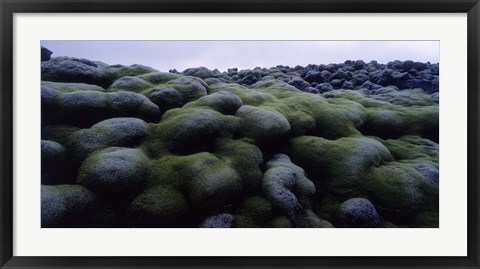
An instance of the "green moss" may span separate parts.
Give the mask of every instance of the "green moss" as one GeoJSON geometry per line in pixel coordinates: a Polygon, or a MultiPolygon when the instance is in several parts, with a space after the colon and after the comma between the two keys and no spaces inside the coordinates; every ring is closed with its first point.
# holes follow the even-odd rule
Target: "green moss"
{"type": "Polygon", "coordinates": [[[183,195],[183,194],[167,186],[158,186],[147,190],[135,198],[128,210],[130,215],[132,225],[141,227],[150,226],[156,227],[161,226],[165,226],[178,227],[178,221],[186,217],[189,206],[187,200],[183,195]]]}
{"type": "Polygon", "coordinates": [[[363,134],[370,135],[379,136],[383,138],[396,138],[402,135],[418,135],[434,141],[438,141],[439,111],[438,102],[431,98],[430,95],[418,90],[406,90],[389,92],[384,94],[369,96],[367,97],[364,93],[353,91],[341,90],[343,91],[334,91],[337,97],[354,101],[365,107],[367,116],[366,121],[361,130],[363,134]]]}
{"type": "Polygon", "coordinates": [[[283,216],[281,216],[274,218],[272,221],[267,224],[267,227],[272,228],[293,228],[293,224],[291,222],[287,217],[283,216]]]}
{"type": "Polygon", "coordinates": [[[303,167],[311,175],[311,179],[319,181],[327,185],[329,192],[346,197],[351,195],[358,194],[358,188],[366,171],[371,167],[378,166],[385,162],[393,160],[387,148],[377,141],[373,139],[365,137],[347,137],[336,140],[329,140],[317,137],[306,136],[291,139],[287,150],[289,155],[295,163],[303,167]]]}
{"type": "Polygon", "coordinates": [[[242,102],[240,98],[234,94],[230,92],[224,91],[219,91],[203,97],[195,101],[189,103],[184,106],[187,107],[201,107],[210,108],[219,112],[223,114],[235,114],[238,108],[242,107],[242,102]]]}
{"type": "Polygon", "coordinates": [[[166,147],[170,150],[176,152],[188,153],[206,150],[211,147],[216,137],[220,136],[225,137],[231,136],[231,132],[235,132],[230,128],[236,128],[235,118],[225,116],[213,110],[196,108],[184,108],[180,109],[173,109],[164,114],[160,123],[151,127],[151,132],[155,133],[156,139],[160,139],[165,142],[166,147]]]}
{"type": "Polygon", "coordinates": [[[182,188],[195,177],[196,177],[201,168],[208,169],[211,163],[217,162],[218,158],[213,154],[206,152],[202,152],[184,156],[167,155],[161,158],[155,160],[151,160],[150,165],[150,172],[147,178],[147,182],[149,186],[164,185],[168,185],[177,188],[182,188]]]}
{"type": "Polygon", "coordinates": [[[376,206],[380,214],[395,223],[407,223],[419,212],[427,210],[438,209],[438,185],[431,181],[416,170],[414,165],[410,163],[396,162],[391,162],[378,167],[373,167],[365,176],[365,180],[363,183],[364,192],[376,206]]]}
{"type": "Polygon", "coordinates": [[[241,228],[245,228],[262,227],[274,217],[273,207],[271,203],[267,200],[261,196],[254,196],[246,199],[243,202],[240,206],[235,215],[237,227],[241,228]]]}
{"type": "Polygon", "coordinates": [[[258,108],[251,106],[245,105],[236,111],[236,116],[242,119],[241,135],[247,137],[254,139],[259,143],[260,143],[283,138],[287,136],[290,130],[290,125],[286,118],[281,114],[273,110],[270,110],[258,108]]]}
{"type": "Polygon", "coordinates": [[[242,191],[242,180],[229,161],[217,160],[213,162],[202,163],[201,162],[191,166],[191,171],[197,175],[188,182],[189,197],[198,211],[207,211],[212,209],[229,203],[238,199],[242,191]]]}
{"type": "Polygon", "coordinates": [[[429,212],[425,212],[418,214],[415,218],[413,222],[412,227],[423,228],[439,228],[439,214],[438,209],[437,211],[429,212]]]}
{"type": "Polygon", "coordinates": [[[237,140],[227,139],[217,139],[215,143],[215,155],[224,160],[228,160],[232,165],[242,179],[245,191],[248,193],[258,192],[262,180],[263,174],[259,167],[263,160],[262,153],[259,148],[254,145],[237,140]]]}
{"type": "Polygon", "coordinates": [[[141,74],[143,75],[138,75],[138,78],[142,79],[155,85],[165,83],[169,81],[177,79],[183,76],[176,74],[172,73],[160,72],[150,72],[152,73],[141,74]]]}
{"type": "Polygon", "coordinates": [[[110,86],[115,80],[127,76],[137,76],[143,74],[151,73],[156,71],[158,71],[154,69],[149,67],[137,64],[134,64],[129,66],[118,65],[106,66],[108,67],[103,70],[103,77],[108,81],[110,86]]]}
{"type": "Polygon", "coordinates": [[[377,139],[380,141],[388,148],[395,160],[407,160],[424,159],[428,159],[434,162],[438,163],[439,148],[438,144],[434,142],[427,139],[416,136],[403,136],[397,139],[389,139],[385,140],[377,139]]]}
{"type": "Polygon", "coordinates": [[[91,128],[78,130],[71,134],[66,144],[70,151],[70,156],[73,160],[75,162],[79,164],[87,157],[94,152],[98,150],[113,146],[126,147],[131,147],[137,145],[142,140],[146,133],[147,124],[142,120],[134,118],[114,118],[102,121],[92,126],[91,128]]]}
{"type": "Polygon", "coordinates": [[[149,88],[153,86],[152,84],[138,77],[130,76],[125,76],[115,80],[108,90],[109,91],[122,91],[135,92],[137,93],[149,88]]]}
{"type": "Polygon", "coordinates": [[[322,219],[317,216],[313,211],[309,210],[306,210],[309,222],[312,224],[312,228],[335,228],[330,222],[322,219]]]}
{"type": "Polygon", "coordinates": [[[157,160],[151,161],[150,165],[151,169],[147,179],[149,186],[154,186],[159,184],[172,186],[174,188],[184,190],[190,200],[197,211],[206,213],[213,208],[215,208],[237,199],[243,190],[242,181],[230,160],[225,158],[219,158],[212,153],[204,152],[183,156],[166,156],[157,160]]]}
{"type": "Polygon", "coordinates": [[[366,115],[365,108],[359,103],[345,99],[326,99],[320,96],[302,92],[295,88],[287,84],[276,81],[272,81],[267,83],[262,83],[257,89],[258,91],[272,95],[278,98],[263,103],[261,107],[267,107],[272,108],[280,112],[288,119],[292,126],[293,133],[297,135],[305,134],[314,129],[314,134],[320,136],[331,139],[335,139],[345,136],[352,136],[360,134],[357,128],[361,127],[365,121],[366,115]]]}
{"type": "Polygon", "coordinates": [[[42,81],[41,83],[42,87],[49,87],[59,91],[60,92],[65,93],[79,91],[93,91],[106,92],[104,91],[106,90],[99,86],[90,84],[82,83],[72,83],[58,82],[42,81]]]}
{"type": "Polygon", "coordinates": [[[210,93],[221,91],[225,91],[233,93],[241,99],[244,105],[257,106],[267,102],[274,102],[278,99],[271,95],[267,93],[260,92],[256,90],[249,89],[243,86],[237,84],[231,83],[227,83],[219,82],[209,86],[210,93]]]}
{"type": "Polygon", "coordinates": [[[98,152],[88,157],[82,164],[78,173],[78,183],[84,186],[90,190],[101,195],[115,200],[120,199],[126,200],[126,197],[136,194],[139,190],[143,188],[144,184],[148,160],[141,150],[135,149],[112,147],[98,152]]]}

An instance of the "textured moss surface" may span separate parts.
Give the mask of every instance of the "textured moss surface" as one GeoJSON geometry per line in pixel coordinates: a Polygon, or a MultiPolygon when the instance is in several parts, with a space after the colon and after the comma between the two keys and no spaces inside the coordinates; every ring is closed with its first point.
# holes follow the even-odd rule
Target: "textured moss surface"
{"type": "Polygon", "coordinates": [[[202,67],[188,69],[183,72],[164,73],[141,65],[123,66],[66,57],[57,57],[42,63],[41,101],[42,105],[42,227],[149,227],[256,228],[260,227],[279,228],[301,227],[322,228],[345,227],[439,227],[439,160],[438,127],[439,123],[438,94],[429,94],[420,89],[401,89],[392,85],[378,85],[370,81],[363,62],[348,70],[333,72],[333,66],[324,66],[321,72],[308,71],[303,74],[281,66],[269,69],[257,68],[250,72],[231,70],[227,73],[202,67]]]}

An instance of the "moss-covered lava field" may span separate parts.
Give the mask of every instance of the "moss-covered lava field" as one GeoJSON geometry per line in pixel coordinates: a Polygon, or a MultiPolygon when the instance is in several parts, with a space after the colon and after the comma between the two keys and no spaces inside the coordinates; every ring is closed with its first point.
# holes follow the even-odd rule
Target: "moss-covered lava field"
{"type": "Polygon", "coordinates": [[[339,64],[262,68],[247,70],[229,69],[226,73],[201,67],[178,71],[162,72],[140,65],[124,66],[68,57],[51,57],[46,51],[41,66],[41,100],[42,142],[41,209],[42,227],[195,227],[246,228],[306,228],[361,227],[391,228],[400,227],[438,227],[439,197],[439,119],[438,64],[394,61],[384,65],[376,62],[349,61],[339,64]]]}

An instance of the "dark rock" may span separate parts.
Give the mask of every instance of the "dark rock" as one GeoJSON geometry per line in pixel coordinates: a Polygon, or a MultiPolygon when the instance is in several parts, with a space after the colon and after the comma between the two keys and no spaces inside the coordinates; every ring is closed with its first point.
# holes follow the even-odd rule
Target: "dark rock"
{"type": "Polygon", "coordinates": [[[290,81],[289,79],[288,84],[289,84],[303,91],[306,88],[310,86],[310,84],[302,79],[301,77],[295,76],[297,77],[293,77],[290,81]]]}
{"type": "Polygon", "coordinates": [[[214,72],[207,68],[202,66],[203,67],[193,68],[189,68],[185,70],[182,72],[184,75],[198,77],[203,79],[208,78],[214,77],[214,72]]]}
{"type": "Polygon", "coordinates": [[[42,46],[41,49],[41,61],[46,61],[50,60],[50,58],[53,52],[46,48],[42,46]]]}
{"type": "Polygon", "coordinates": [[[334,90],[334,88],[328,83],[322,83],[320,84],[319,84],[315,87],[320,91],[318,92],[322,93],[328,92],[334,90]]]}
{"type": "Polygon", "coordinates": [[[333,88],[338,89],[340,89],[345,81],[344,79],[333,79],[335,80],[330,81],[330,85],[331,84],[333,88]]]}
{"type": "Polygon", "coordinates": [[[351,83],[355,86],[359,86],[363,84],[364,83],[369,80],[369,76],[365,74],[361,73],[356,73],[358,74],[353,75],[351,79],[351,83]]]}

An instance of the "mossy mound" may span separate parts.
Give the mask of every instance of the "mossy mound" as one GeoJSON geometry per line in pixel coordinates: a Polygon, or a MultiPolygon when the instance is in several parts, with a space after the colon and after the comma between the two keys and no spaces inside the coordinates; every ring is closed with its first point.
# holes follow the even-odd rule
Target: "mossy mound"
{"type": "Polygon", "coordinates": [[[410,90],[400,91],[390,90],[377,95],[371,96],[366,93],[358,91],[339,90],[335,92],[337,98],[345,98],[357,102],[366,108],[366,120],[360,131],[365,135],[377,136],[383,138],[397,138],[403,135],[418,135],[438,142],[439,111],[438,106],[438,101],[434,100],[430,95],[420,90],[410,90]]]}
{"type": "Polygon", "coordinates": [[[96,91],[78,91],[63,93],[50,88],[42,88],[42,121],[46,124],[67,124],[82,127],[88,127],[102,120],[114,117],[137,117],[149,122],[157,122],[160,118],[160,109],[147,98],[139,94],[127,92],[104,93],[96,91]]]}
{"type": "Polygon", "coordinates": [[[289,136],[288,135],[291,128],[287,119],[281,114],[273,110],[269,110],[246,105],[244,105],[238,109],[235,115],[242,119],[241,136],[247,137],[252,139],[257,143],[262,144],[268,142],[277,141],[289,136]]]}
{"type": "Polygon", "coordinates": [[[152,87],[152,84],[140,78],[132,76],[125,76],[115,80],[108,90],[111,91],[120,91],[137,92],[141,92],[141,91],[149,88],[152,87]]]}
{"type": "Polygon", "coordinates": [[[188,153],[189,152],[198,152],[203,150],[207,150],[212,146],[215,139],[220,136],[228,137],[237,127],[237,119],[225,116],[213,110],[200,108],[185,108],[169,110],[162,118],[162,120],[159,124],[152,126],[151,131],[156,137],[163,141],[168,149],[174,152],[188,153]]]}
{"type": "MultiPolygon", "coordinates": [[[[174,108],[180,107],[187,103],[207,95],[208,91],[208,85],[201,79],[194,77],[167,75],[163,73],[152,73],[128,79],[135,83],[129,88],[125,87],[124,90],[139,92],[147,97],[164,111],[174,108]]],[[[112,92],[117,89],[111,88],[112,92]]]]}
{"type": "Polygon", "coordinates": [[[235,216],[236,222],[237,227],[242,228],[253,228],[264,227],[268,222],[272,220],[276,213],[272,204],[266,199],[262,196],[254,196],[248,198],[244,200],[237,211],[235,216]]]}
{"type": "Polygon", "coordinates": [[[210,108],[219,112],[226,115],[233,115],[243,104],[241,99],[233,93],[225,91],[219,91],[203,97],[193,102],[188,103],[185,107],[203,107],[210,108]]]}
{"type": "Polygon", "coordinates": [[[367,199],[361,198],[353,198],[341,203],[338,214],[337,221],[341,227],[366,228],[373,228],[377,227],[380,223],[380,219],[378,214],[374,206],[367,199]]]}
{"type": "Polygon", "coordinates": [[[71,134],[67,143],[66,144],[70,151],[70,155],[74,162],[80,163],[87,157],[95,151],[109,147],[117,146],[120,147],[133,147],[140,143],[146,134],[147,127],[147,123],[140,119],[134,118],[112,118],[100,122],[87,129],[83,129],[76,131],[71,134]]]}
{"type": "Polygon", "coordinates": [[[262,189],[265,195],[272,204],[280,211],[290,218],[294,218],[295,212],[303,210],[303,207],[309,206],[306,201],[315,193],[315,186],[305,175],[303,169],[290,162],[290,158],[284,154],[276,154],[267,164],[267,169],[264,175],[262,189]]]}
{"type": "Polygon", "coordinates": [[[183,227],[182,220],[188,219],[187,216],[189,206],[188,201],[183,194],[167,186],[160,185],[156,187],[148,189],[136,197],[128,208],[129,222],[133,227],[183,227]]]}
{"type": "Polygon", "coordinates": [[[325,185],[329,192],[342,197],[349,197],[352,195],[359,194],[359,187],[363,180],[365,174],[369,168],[378,166],[393,159],[387,148],[379,142],[373,139],[365,137],[347,137],[336,140],[329,140],[322,138],[310,136],[302,136],[290,140],[288,148],[289,155],[294,162],[302,166],[312,177],[310,178],[320,184],[325,185]]]}
{"type": "Polygon", "coordinates": [[[120,200],[123,202],[127,201],[129,197],[135,196],[144,187],[147,168],[148,160],[141,150],[135,149],[112,147],[98,152],[90,156],[84,161],[79,170],[78,183],[84,186],[95,193],[108,199],[120,200]]]}
{"type": "Polygon", "coordinates": [[[133,76],[141,74],[148,73],[155,71],[154,69],[140,65],[133,65],[129,66],[115,65],[110,66],[104,63],[91,61],[86,59],[82,59],[67,57],[55,57],[47,61],[43,61],[41,65],[41,74],[42,81],[69,82],[78,82],[97,85],[103,88],[107,88],[118,78],[126,76],[133,76]]]}
{"type": "MultiPolygon", "coordinates": [[[[95,219],[93,215],[102,207],[95,195],[84,187],[77,185],[58,185],[50,186],[42,185],[41,190],[41,222],[42,228],[61,227],[74,227],[97,226],[100,224],[95,219]]],[[[103,217],[107,218],[110,216],[105,216],[103,217]]]]}
{"type": "Polygon", "coordinates": [[[387,219],[395,223],[405,224],[410,222],[418,213],[434,210],[438,210],[438,181],[437,183],[426,177],[416,170],[413,164],[401,162],[392,162],[381,166],[372,168],[365,177],[364,187],[364,192],[377,207],[380,214],[387,219]]]}

